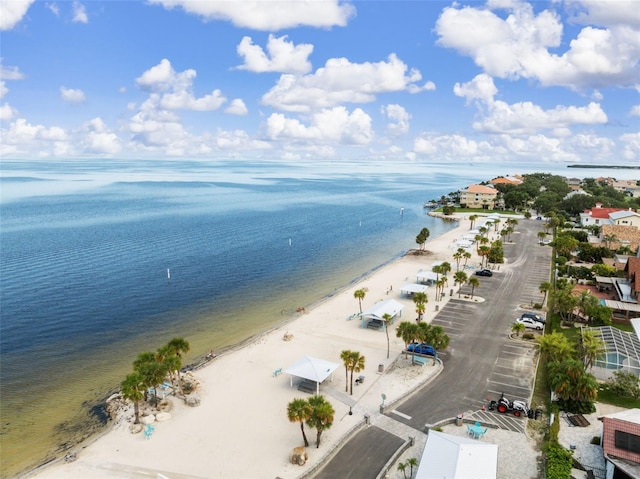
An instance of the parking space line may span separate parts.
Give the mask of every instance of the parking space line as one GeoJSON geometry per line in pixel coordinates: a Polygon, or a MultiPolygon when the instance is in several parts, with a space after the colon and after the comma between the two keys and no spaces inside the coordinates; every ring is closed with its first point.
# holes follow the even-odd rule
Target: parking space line
{"type": "Polygon", "coordinates": [[[401,412],[395,409],[390,411],[392,413],[403,418],[407,420],[411,420],[412,418],[412,417],[401,412]]]}
{"type": "Polygon", "coordinates": [[[490,380],[490,383],[502,385],[510,388],[512,387],[528,391],[532,390],[528,387],[518,386],[517,385],[502,383],[502,382],[490,380]]]}

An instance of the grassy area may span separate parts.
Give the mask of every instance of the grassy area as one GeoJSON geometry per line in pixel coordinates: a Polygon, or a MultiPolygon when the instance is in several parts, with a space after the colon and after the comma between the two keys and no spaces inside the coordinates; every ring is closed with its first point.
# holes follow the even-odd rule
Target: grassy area
{"type": "Polygon", "coordinates": [[[599,402],[617,406],[627,408],[640,408],[640,400],[627,397],[621,397],[614,393],[609,390],[606,385],[602,385],[599,390],[597,400],[599,402]]]}
{"type": "MultiPolygon", "coordinates": [[[[514,210],[496,210],[477,208],[463,208],[455,207],[455,213],[462,213],[467,214],[480,213],[489,215],[492,214],[498,214],[511,215],[522,214],[512,211],[514,210]]],[[[442,213],[444,208],[440,207],[432,211],[442,213]]]]}

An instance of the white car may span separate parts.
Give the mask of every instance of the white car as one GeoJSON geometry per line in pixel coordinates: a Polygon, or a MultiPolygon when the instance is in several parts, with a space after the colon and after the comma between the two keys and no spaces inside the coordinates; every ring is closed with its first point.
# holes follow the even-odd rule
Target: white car
{"type": "Polygon", "coordinates": [[[537,330],[541,330],[544,328],[544,324],[541,323],[531,318],[526,317],[516,318],[515,323],[519,323],[523,324],[526,328],[529,328],[537,330]]]}

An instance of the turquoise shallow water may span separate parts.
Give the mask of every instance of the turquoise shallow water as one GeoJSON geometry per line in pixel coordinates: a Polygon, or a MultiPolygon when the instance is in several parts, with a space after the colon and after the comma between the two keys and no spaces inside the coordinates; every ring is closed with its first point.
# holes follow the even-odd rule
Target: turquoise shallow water
{"type": "Polygon", "coordinates": [[[131,369],[132,360],[142,351],[154,350],[175,336],[185,337],[192,346],[186,362],[198,361],[207,351],[232,346],[293,316],[297,306],[307,306],[327,297],[369,271],[415,247],[415,235],[426,225],[436,237],[451,226],[424,215],[423,203],[473,182],[495,176],[491,171],[468,169],[453,170],[450,165],[344,164],[333,163],[293,164],[274,162],[166,162],[138,161],[2,162],[0,214],[0,352],[2,477],[10,476],[44,462],[84,438],[101,430],[100,405],[131,369]]]}

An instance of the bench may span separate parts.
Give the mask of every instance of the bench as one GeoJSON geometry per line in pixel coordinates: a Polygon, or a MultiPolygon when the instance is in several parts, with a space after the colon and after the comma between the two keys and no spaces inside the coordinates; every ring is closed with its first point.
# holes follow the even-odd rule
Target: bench
{"type": "Polygon", "coordinates": [[[367,328],[372,329],[380,330],[382,327],[382,322],[374,320],[370,320],[367,324],[367,328]]]}
{"type": "Polygon", "coordinates": [[[416,363],[422,366],[426,365],[428,363],[428,359],[427,358],[415,355],[414,354],[413,361],[416,363]]]}
{"type": "Polygon", "coordinates": [[[298,390],[312,394],[315,394],[317,391],[317,387],[315,381],[304,380],[300,382],[298,386],[298,390]]]}

